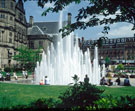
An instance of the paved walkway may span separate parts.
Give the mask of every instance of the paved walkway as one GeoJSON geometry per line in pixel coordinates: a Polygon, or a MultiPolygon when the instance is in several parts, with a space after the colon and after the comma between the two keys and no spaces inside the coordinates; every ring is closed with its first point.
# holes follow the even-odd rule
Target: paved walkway
{"type": "Polygon", "coordinates": [[[18,79],[16,81],[15,79],[12,75],[11,78],[11,80],[9,81],[0,81],[1,82],[10,83],[14,83],[27,84],[33,84],[33,80],[32,75],[29,75],[29,77],[27,79],[22,76],[18,76],[18,79]]]}
{"type": "MultiPolygon", "coordinates": [[[[135,78],[129,78],[131,86],[135,86],[135,78]]],[[[126,78],[120,78],[121,82],[121,84],[119,85],[123,86],[124,84],[124,79],[126,78]]],[[[112,78],[112,81],[115,82],[115,80],[118,78],[112,78]]],[[[115,85],[114,84],[114,86],[115,86],[115,85]]]]}
{"type": "MultiPolygon", "coordinates": [[[[11,81],[4,81],[2,82],[10,83],[14,83],[27,84],[33,84],[33,79],[31,74],[27,79],[21,76],[18,76],[18,80],[15,80],[13,76],[11,76],[11,81]]],[[[121,82],[120,86],[115,85],[115,80],[118,78],[112,78],[112,80],[114,84],[111,86],[108,87],[122,87],[124,83],[124,79],[126,78],[120,78],[121,82]]],[[[129,78],[131,86],[135,86],[135,78],[129,78]]]]}

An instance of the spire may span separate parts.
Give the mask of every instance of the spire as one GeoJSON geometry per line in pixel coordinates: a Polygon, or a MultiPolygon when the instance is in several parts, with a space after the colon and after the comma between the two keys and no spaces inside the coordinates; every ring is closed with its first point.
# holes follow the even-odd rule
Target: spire
{"type": "Polygon", "coordinates": [[[22,0],[18,0],[17,5],[16,3],[16,8],[17,8],[25,14],[25,12],[23,2],[22,0]]]}

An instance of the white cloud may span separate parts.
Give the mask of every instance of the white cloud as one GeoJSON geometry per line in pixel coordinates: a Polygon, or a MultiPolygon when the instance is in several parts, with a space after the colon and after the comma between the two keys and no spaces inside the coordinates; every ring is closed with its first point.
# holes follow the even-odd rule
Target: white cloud
{"type": "MultiPolygon", "coordinates": [[[[112,14],[109,15],[105,17],[103,14],[97,15],[95,15],[97,19],[98,18],[99,20],[103,20],[104,18],[109,19],[107,18],[112,18],[112,19],[116,18],[116,15],[120,15],[121,14],[120,11],[117,11],[116,13],[112,15],[112,14]]],[[[92,16],[88,16],[88,17],[84,19],[85,18],[81,19],[81,21],[86,22],[88,22],[92,16]]]]}
{"type": "Polygon", "coordinates": [[[130,25],[119,27],[118,28],[111,30],[113,31],[110,31],[108,35],[112,36],[112,37],[116,36],[114,37],[132,37],[134,35],[135,31],[133,31],[131,30],[133,26],[132,24],[128,24],[130,25]]]}
{"type": "Polygon", "coordinates": [[[44,8],[54,7],[54,3],[48,3],[46,4],[45,4],[44,8]]]}
{"type": "MultiPolygon", "coordinates": [[[[112,25],[113,28],[109,31],[107,36],[111,38],[125,37],[133,37],[135,33],[135,31],[131,30],[133,26],[132,24],[125,24],[122,26],[121,27],[119,23],[116,24],[115,23],[113,27],[112,25]]],[[[104,36],[103,35],[101,32],[96,35],[100,36],[104,36]]]]}

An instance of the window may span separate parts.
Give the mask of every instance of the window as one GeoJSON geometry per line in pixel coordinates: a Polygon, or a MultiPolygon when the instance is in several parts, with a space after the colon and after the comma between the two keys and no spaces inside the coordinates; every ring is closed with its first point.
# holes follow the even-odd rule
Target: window
{"type": "Polygon", "coordinates": [[[1,8],[5,8],[5,0],[1,0],[1,8]]]}
{"type": "Polygon", "coordinates": [[[13,19],[14,18],[10,16],[10,20],[12,21],[13,19]]]}
{"type": "Polygon", "coordinates": [[[9,38],[9,43],[12,43],[12,38],[9,38]]]}
{"type": "Polygon", "coordinates": [[[17,41],[18,39],[18,33],[15,33],[15,35],[14,40],[17,41]]]}
{"type": "Polygon", "coordinates": [[[30,41],[30,48],[34,49],[34,41],[30,41]]]}
{"type": "Polygon", "coordinates": [[[12,3],[11,1],[10,6],[13,11],[13,2],[12,3]]]}
{"type": "Polygon", "coordinates": [[[22,13],[19,13],[19,20],[22,21],[23,21],[23,17],[22,13]]]}
{"type": "Polygon", "coordinates": [[[120,39],[117,39],[117,43],[121,42],[120,41],[120,39]]]}
{"type": "Polygon", "coordinates": [[[43,47],[43,41],[39,41],[39,47],[43,47]]]}
{"type": "Polygon", "coordinates": [[[5,18],[5,14],[1,14],[0,17],[1,18],[5,18]]]}
{"type": "Polygon", "coordinates": [[[16,56],[16,52],[14,52],[14,56],[16,56]]]}
{"type": "Polygon", "coordinates": [[[10,31],[9,36],[12,37],[12,32],[11,33],[10,31]]]}
{"type": "Polygon", "coordinates": [[[8,64],[12,63],[11,62],[11,60],[8,60],[8,64]]]}
{"type": "Polygon", "coordinates": [[[116,39],[115,40],[114,38],[113,43],[116,43],[116,39]]]}

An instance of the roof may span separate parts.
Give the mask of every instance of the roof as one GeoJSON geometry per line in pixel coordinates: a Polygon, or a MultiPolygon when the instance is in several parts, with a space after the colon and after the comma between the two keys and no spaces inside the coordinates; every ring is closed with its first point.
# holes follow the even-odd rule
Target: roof
{"type": "MultiPolygon", "coordinates": [[[[59,28],[58,30],[59,24],[59,22],[35,22],[32,27],[29,27],[28,30],[28,35],[44,35],[49,34],[47,35],[54,34],[58,34],[59,32],[59,28]]],[[[65,26],[67,22],[64,21],[63,24],[63,26],[65,26]]]]}

